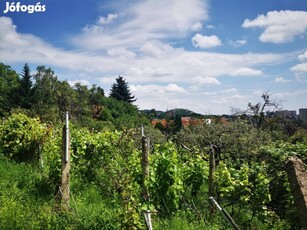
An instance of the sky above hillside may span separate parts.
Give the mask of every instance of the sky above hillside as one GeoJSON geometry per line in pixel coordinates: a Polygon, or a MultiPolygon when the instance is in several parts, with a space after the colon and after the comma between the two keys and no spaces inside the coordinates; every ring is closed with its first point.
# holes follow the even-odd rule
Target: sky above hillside
{"type": "Polygon", "coordinates": [[[260,96],[264,92],[269,92],[271,98],[283,101],[283,109],[296,110],[307,107],[307,0],[301,0],[170,0],[88,0],[84,1],[60,0],[24,0],[19,3],[12,1],[0,1],[0,62],[9,65],[19,73],[26,62],[34,73],[37,66],[44,65],[53,69],[60,80],[67,80],[72,85],[77,82],[90,86],[94,84],[101,86],[107,95],[116,77],[120,75],[128,82],[133,95],[137,98],[136,105],[141,109],[150,109],[165,110],[175,108],[186,108],[202,114],[229,114],[232,108],[246,109],[249,102],[256,103],[261,100],[260,96]]]}

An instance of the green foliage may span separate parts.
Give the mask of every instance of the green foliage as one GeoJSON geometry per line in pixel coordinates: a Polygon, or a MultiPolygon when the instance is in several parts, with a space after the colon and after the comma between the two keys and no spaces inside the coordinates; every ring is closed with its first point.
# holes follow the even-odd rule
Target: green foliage
{"type": "Polygon", "coordinates": [[[251,167],[247,165],[242,165],[239,170],[232,168],[228,168],[222,161],[218,167],[215,174],[220,198],[220,201],[229,205],[235,204],[242,207],[242,211],[250,210],[254,214],[256,213],[265,214],[266,206],[271,200],[269,189],[270,178],[265,174],[265,166],[261,164],[254,163],[251,167]]]}
{"type": "Polygon", "coordinates": [[[19,87],[19,81],[18,74],[13,70],[12,70],[10,66],[5,65],[2,63],[0,63],[0,116],[2,117],[6,114],[13,108],[17,107],[18,106],[18,102],[17,98],[18,94],[17,90],[19,87]]]}
{"type": "Polygon", "coordinates": [[[291,194],[287,175],[285,171],[285,167],[287,160],[291,157],[297,157],[301,159],[306,165],[307,161],[307,142],[299,142],[292,144],[287,142],[279,141],[281,142],[276,142],[270,145],[264,146],[261,148],[261,152],[259,155],[260,160],[264,160],[269,166],[267,171],[268,175],[272,178],[270,185],[270,191],[272,198],[272,200],[269,205],[270,209],[276,210],[277,215],[278,215],[292,225],[298,227],[298,214],[294,204],[293,196],[291,194]]]}
{"type": "MultiPolygon", "coordinates": [[[[0,128],[0,150],[2,157],[0,157],[0,229],[21,229],[26,226],[33,229],[144,229],[145,225],[141,211],[149,209],[153,211],[153,228],[158,229],[230,229],[229,224],[217,213],[210,213],[208,198],[209,151],[213,145],[217,155],[215,177],[218,202],[226,208],[242,229],[282,229],[299,228],[297,217],[283,165],[290,156],[298,156],[306,162],[306,142],[297,141],[293,144],[279,141],[273,144],[269,134],[254,128],[243,122],[234,123],[226,126],[218,125],[206,126],[188,130],[182,130],[174,139],[178,145],[165,141],[160,132],[146,129],[145,134],[153,138],[149,159],[150,177],[144,182],[149,189],[150,200],[145,202],[142,197],[142,182],[140,132],[129,128],[124,131],[116,131],[112,128],[104,127],[97,129],[80,128],[80,123],[70,125],[71,137],[71,210],[67,212],[60,212],[54,209],[54,193],[60,180],[62,144],[62,126],[46,126],[37,119],[28,117],[22,114],[12,114],[0,128]],[[30,161],[38,159],[37,143],[43,143],[41,150],[43,167],[37,167],[37,163],[15,163],[11,159],[19,161],[30,161]]],[[[114,99],[110,99],[104,106],[109,110],[114,99]]]]}
{"type": "Polygon", "coordinates": [[[150,163],[152,167],[150,178],[150,189],[152,192],[152,197],[155,207],[160,211],[166,214],[170,214],[175,212],[179,207],[179,203],[181,195],[183,191],[182,166],[179,162],[179,157],[174,145],[170,143],[164,145],[158,146],[151,158],[150,163]]]}
{"type": "Polygon", "coordinates": [[[186,188],[191,187],[191,193],[192,197],[196,197],[201,188],[201,187],[204,183],[208,181],[209,171],[209,166],[207,161],[205,161],[204,156],[203,156],[199,154],[195,154],[193,155],[189,155],[183,164],[184,186],[185,184],[186,188]]]}
{"type": "Polygon", "coordinates": [[[101,194],[121,204],[122,209],[119,210],[119,217],[121,221],[121,226],[130,229],[138,229],[142,224],[139,213],[141,192],[140,183],[141,173],[140,156],[140,152],[135,149],[132,140],[127,136],[120,132],[111,132],[107,131],[101,132],[91,132],[85,129],[72,130],[72,141],[71,145],[73,150],[72,155],[72,166],[74,175],[79,176],[83,179],[83,183],[87,184],[92,183],[96,184],[100,190],[101,194]]]}
{"type": "Polygon", "coordinates": [[[47,134],[47,127],[39,122],[39,120],[35,118],[30,118],[23,114],[14,114],[8,118],[0,128],[0,143],[2,147],[3,154],[4,154],[18,161],[31,161],[39,159],[39,151],[38,153],[39,146],[43,141],[47,134]]]}

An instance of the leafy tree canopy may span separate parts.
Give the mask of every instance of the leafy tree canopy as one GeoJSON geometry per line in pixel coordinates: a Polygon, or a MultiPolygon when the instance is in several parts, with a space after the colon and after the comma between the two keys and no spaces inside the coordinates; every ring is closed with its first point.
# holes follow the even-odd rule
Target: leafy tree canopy
{"type": "Polygon", "coordinates": [[[10,66],[0,63],[0,116],[4,116],[4,114],[8,112],[13,108],[17,106],[16,104],[17,94],[18,96],[17,90],[19,87],[19,80],[18,75],[16,71],[12,70],[10,66]]]}

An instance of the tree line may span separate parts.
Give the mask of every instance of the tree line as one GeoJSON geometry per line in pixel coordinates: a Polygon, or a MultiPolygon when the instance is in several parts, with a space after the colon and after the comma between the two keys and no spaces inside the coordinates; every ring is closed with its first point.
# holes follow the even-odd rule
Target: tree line
{"type": "Polygon", "coordinates": [[[37,116],[44,122],[62,122],[66,111],[70,113],[70,118],[82,125],[97,127],[102,126],[114,127],[115,128],[133,127],[141,122],[146,124],[147,120],[143,116],[139,114],[137,107],[131,103],[136,101],[135,97],[131,94],[128,84],[124,78],[120,76],[116,79],[110,90],[110,95],[106,96],[104,90],[99,86],[93,84],[90,88],[79,83],[72,86],[66,80],[60,81],[53,70],[44,66],[37,66],[35,74],[32,74],[28,64],[25,64],[20,74],[7,65],[0,63],[0,116],[4,117],[14,112],[22,112],[30,116],[37,116]]]}

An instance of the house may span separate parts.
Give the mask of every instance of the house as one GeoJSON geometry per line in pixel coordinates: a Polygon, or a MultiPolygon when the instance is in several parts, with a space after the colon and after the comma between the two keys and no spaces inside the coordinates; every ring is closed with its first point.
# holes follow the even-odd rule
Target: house
{"type": "Polygon", "coordinates": [[[181,124],[183,128],[186,128],[192,126],[202,126],[206,123],[207,124],[211,124],[211,119],[202,119],[187,117],[181,117],[181,124]]]}
{"type": "Polygon", "coordinates": [[[167,120],[165,119],[155,119],[151,120],[151,124],[155,127],[157,124],[161,124],[165,129],[167,126],[167,120]]]}

